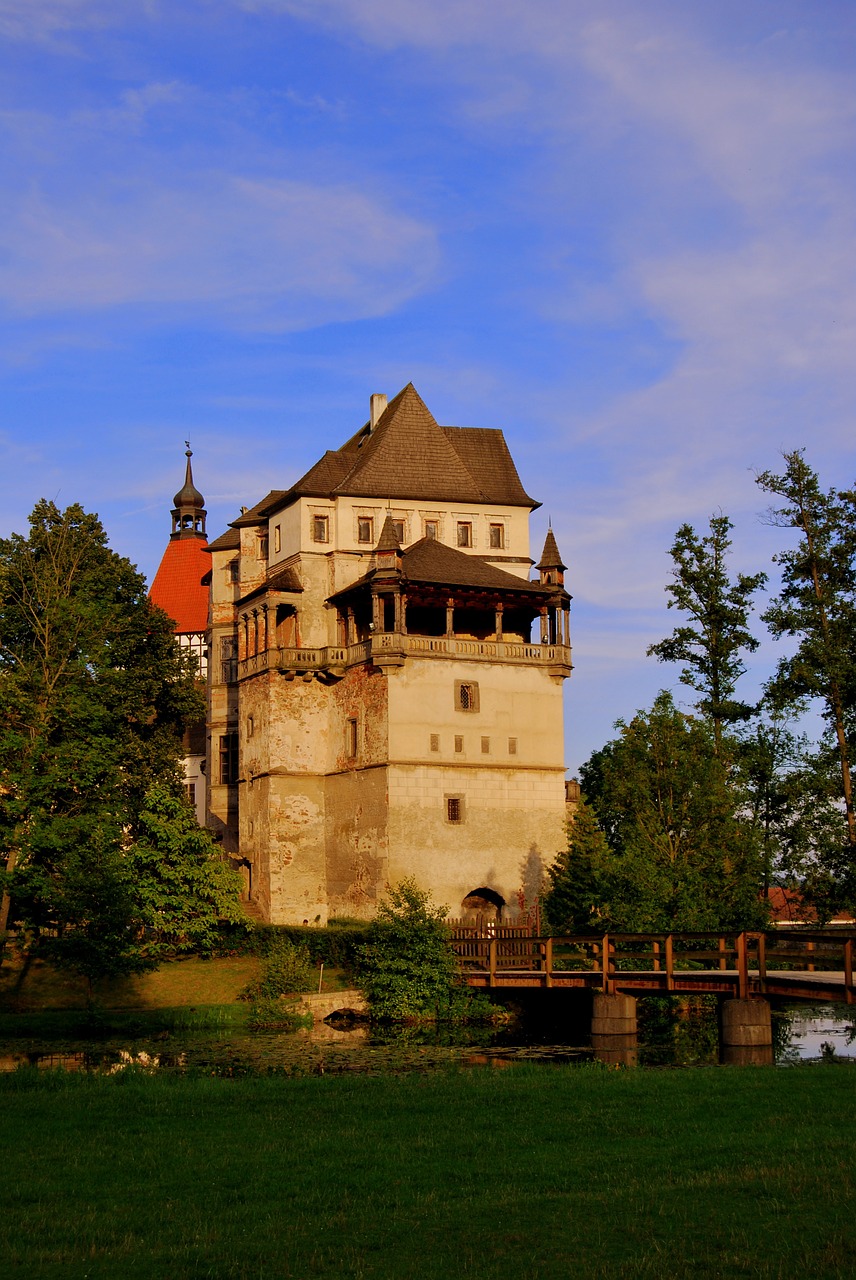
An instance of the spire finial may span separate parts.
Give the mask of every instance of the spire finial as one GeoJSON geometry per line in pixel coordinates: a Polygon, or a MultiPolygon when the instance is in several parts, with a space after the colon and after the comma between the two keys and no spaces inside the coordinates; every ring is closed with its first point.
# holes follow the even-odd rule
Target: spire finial
{"type": "Polygon", "coordinates": [[[173,528],[171,533],[173,538],[181,536],[205,537],[205,522],[204,497],[194,485],[191,462],[192,454],[189,440],[185,440],[186,452],[185,480],[182,489],[174,496],[174,509],[172,513],[173,528]]]}

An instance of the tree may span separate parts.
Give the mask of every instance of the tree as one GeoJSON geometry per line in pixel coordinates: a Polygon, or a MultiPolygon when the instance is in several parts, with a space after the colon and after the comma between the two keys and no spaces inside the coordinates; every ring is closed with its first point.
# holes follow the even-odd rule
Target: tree
{"type": "Polygon", "coordinates": [[[733,526],[727,516],[711,516],[709,535],[700,538],[690,524],[683,524],[677,532],[670,553],[674,563],[673,582],[666,587],[669,608],[677,608],[689,616],[690,623],[676,627],[672,635],[648,648],[647,653],[665,662],[685,662],[679,681],[700,693],[699,710],[712,721],[717,754],[721,752],[723,727],[750,718],[754,708],[733,697],[738,679],[746,671],[741,652],[754,652],[759,646],[747,627],[752,595],[764,585],[767,575],[761,572],[753,575],[738,574],[733,582],[728,577],[726,563],[731,542],[728,536],[733,526]]]}
{"type": "Polygon", "coordinates": [[[209,831],[199,826],[189,802],[164,784],[156,784],[148,794],[138,822],[137,840],[127,849],[126,860],[132,874],[135,919],[140,923],[140,945],[146,957],[157,960],[171,954],[210,952],[217,939],[218,923],[241,924],[246,918],[238,900],[242,885],[241,876],[222,861],[219,850],[209,831]]]}
{"type": "Polygon", "coordinates": [[[851,773],[854,679],[854,636],[856,632],[856,492],[822,491],[816,474],[806,463],[802,449],[784,454],[785,470],[781,475],[763,471],[756,479],[760,487],[785,503],[767,513],[775,526],[799,531],[798,545],[775,555],[781,570],[781,590],[762,617],[775,638],[792,637],[798,642],[794,655],[781,659],[766,692],[769,700],[775,708],[798,708],[808,700],[816,700],[835,744],[844,812],[844,840],[848,853],[849,878],[856,878],[856,828],[851,773]]]}
{"type": "Polygon", "coordinates": [[[138,892],[126,853],[140,834],[146,795],[158,783],[177,793],[179,787],[182,725],[203,713],[192,666],[177,644],[171,620],[148,601],[144,580],[127,560],[110,551],[99,519],[75,504],[63,512],[44,499],[32,511],[29,536],[15,534],[0,542],[0,835],[5,856],[3,921],[9,911],[32,948],[49,949],[56,959],[90,974],[107,965],[116,973],[142,964],[138,946],[138,892]]]}
{"type": "Polygon", "coordinates": [[[759,898],[762,880],[761,857],[754,828],[738,812],[739,803],[716,745],[711,725],[677,711],[668,692],[661,692],[649,712],[639,712],[629,723],[617,722],[620,736],[590,758],[581,771],[581,785],[609,845],[609,855],[598,868],[598,912],[606,927],[628,931],[693,930],[754,927],[763,922],[765,912],[759,898]]]}
{"type": "Polygon", "coordinates": [[[827,759],[815,753],[805,734],[796,734],[782,715],[760,719],[737,738],[734,783],[742,799],[742,811],[758,833],[763,856],[764,891],[775,883],[798,889],[823,915],[828,914],[826,904],[830,891],[829,874],[840,849],[841,814],[827,759]]]}
{"type": "Polygon", "coordinates": [[[373,1016],[380,1019],[401,1020],[445,1019],[455,1012],[458,988],[456,959],[451,947],[449,930],[445,923],[447,907],[433,905],[430,893],[420,889],[411,876],[388,889],[386,901],[382,902],[371,925],[369,943],[361,949],[359,964],[361,981],[373,1016]]]}
{"type": "Polygon", "coordinates": [[[590,806],[581,799],[568,828],[568,845],[548,871],[548,889],[541,902],[545,921],[553,934],[574,934],[603,931],[605,927],[601,914],[604,882],[611,858],[609,845],[590,806]]]}

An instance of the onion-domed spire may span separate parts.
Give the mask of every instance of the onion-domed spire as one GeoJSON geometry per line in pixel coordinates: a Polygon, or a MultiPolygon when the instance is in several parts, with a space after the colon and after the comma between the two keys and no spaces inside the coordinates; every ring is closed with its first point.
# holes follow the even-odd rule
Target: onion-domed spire
{"type": "Polygon", "coordinates": [[[207,513],[204,508],[204,497],[194,485],[191,464],[192,453],[189,442],[185,440],[187,461],[184,485],[174,497],[174,508],[172,512],[172,527],[171,538],[190,537],[206,539],[205,521],[207,513]]]}

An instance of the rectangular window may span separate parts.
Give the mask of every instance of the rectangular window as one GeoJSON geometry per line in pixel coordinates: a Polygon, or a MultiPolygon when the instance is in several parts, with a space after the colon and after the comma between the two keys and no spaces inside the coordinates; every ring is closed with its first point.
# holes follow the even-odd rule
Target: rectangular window
{"type": "Polygon", "coordinates": [[[346,725],[346,751],[349,759],[353,759],[357,756],[358,750],[358,720],[355,718],[348,718],[346,725]]]}
{"type": "Polygon", "coordinates": [[[227,580],[231,583],[238,583],[240,579],[240,570],[239,561],[235,558],[227,567],[227,580]]]}
{"type": "Polygon", "coordinates": [[[237,680],[237,637],[223,637],[220,641],[221,681],[226,684],[233,683],[237,680]]]}
{"type": "Polygon", "coordinates": [[[254,719],[252,716],[248,716],[246,723],[246,733],[248,738],[254,737],[254,719]]]}
{"type": "Polygon", "coordinates": [[[372,517],[360,517],[357,522],[358,526],[358,542],[366,544],[374,544],[374,522],[372,517]]]}
{"type": "Polygon", "coordinates": [[[430,748],[431,752],[439,752],[440,748],[439,734],[430,734],[430,748]]]}
{"type": "Polygon", "coordinates": [[[479,710],[479,687],[477,682],[471,682],[455,681],[455,704],[457,709],[470,712],[479,710]]]}
{"type": "Polygon", "coordinates": [[[454,741],[454,747],[456,753],[463,753],[464,749],[464,740],[462,735],[456,735],[454,741]]]}
{"type": "Polygon", "coordinates": [[[404,520],[393,520],[392,523],[395,536],[399,545],[404,545],[405,541],[405,524],[404,520]]]}
{"type": "Polygon", "coordinates": [[[321,543],[327,543],[329,540],[329,517],[325,515],[315,515],[312,519],[312,537],[314,542],[321,543]]]}
{"type": "Polygon", "coordinates": [[[190,805],[195,809],[196,801],[196,786],[195,782],[185,782],[184,787],[185,795],[190,805]]]}
{"type": "Polygon", "coordinates": [[[489,527],[489,545],[491,549],[503,549],[505,545],[505,532],[503,524],[491,524],[489,527]]]}
{"type": "Polygon", "coordinates": [[[482,754],[490,754],[490,738],[484,735],[481,739],[481,750],[482,754]]]}
{"type": "Polygon", "coordinates": [[[231,732],[220,736],[219,749],[220,779],[221,785],[230,785],[238,782],[238,732],[231,732]]]}
{"type": "Polygon", "coordinates": [[[458,796],[446,796],[446,813],[448,822],[457,824],[463,822],[463,798],[458,796]]]}
{"type": "Polygon", "coordinates": [[[518,740],[514,737],[510,737],[508,740],[508,751],[509,755],[516,755],[518,752],[518,740]]]}
{"type": "Polygon", "coordinates": [[[258,544],[258,555],[260,560],[267,560],[269,552],[268,547],[268,538],[267,534],[259,535],[258,544]]]}
{"type": "Polygon", "coordinates": [[[281,550],[281,526],[277,524],[274,528],[274,549],[275,553],[279,553],[281,550]]]}
{"type": "Polygon", "coordinates": [[[457,522],[457,547],[470,547],[473,545],[472,540],[472,524],[468,522],[457,522]]]}
{"type": "Polygon", "coordinates": [[[437,520],[431,519],[425,521],[424,530],[424,537],[432,539],[437,539],[439,536],[439,524],[437,520]]]}

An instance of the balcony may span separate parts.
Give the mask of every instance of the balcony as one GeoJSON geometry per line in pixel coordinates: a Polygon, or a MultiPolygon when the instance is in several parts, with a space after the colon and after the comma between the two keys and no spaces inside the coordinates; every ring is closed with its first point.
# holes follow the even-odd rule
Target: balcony
{"type": "Polygon", "coordinates": [[[453,636],[432,637],[391,632],[372,635],[370,639],[347,646],[330,646],[307,648],[282,647],[268,650],[239,662],[238,679],[242,680],[265,670],[278,670],[294,677],[324,672],[334,677],[342,675],[347,668],[369,662],[380,667],[403,665],[408,657],[488,662],[532,666],[547,669],[550,675],[565,678],[571,674],[571,646],[495,639],[479,640],[453,636]]]}

